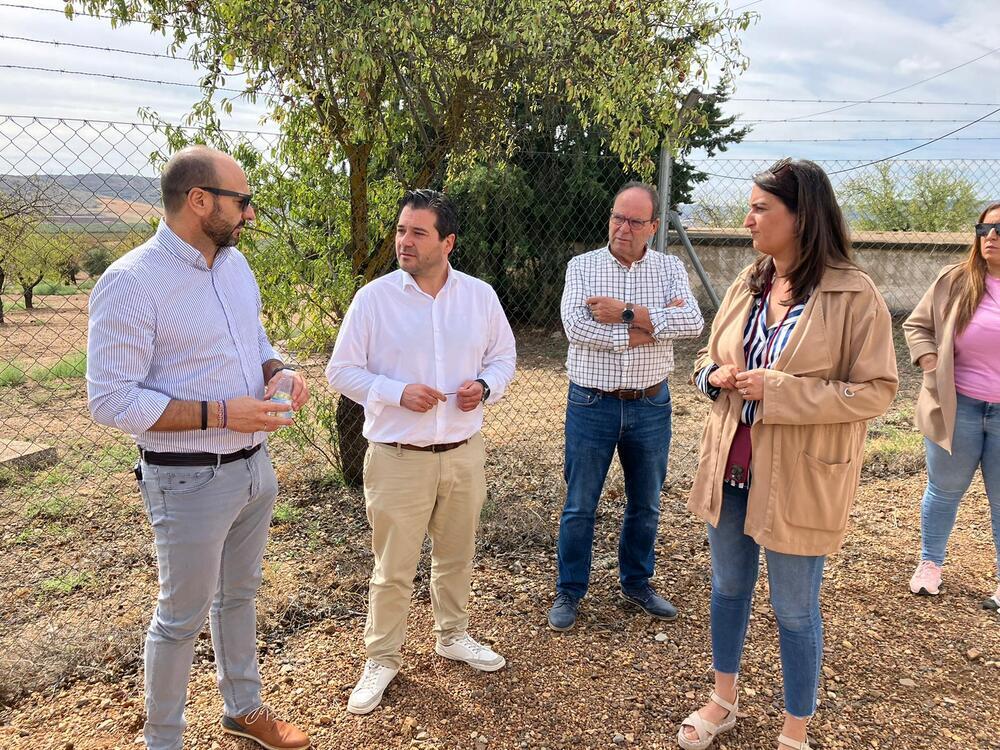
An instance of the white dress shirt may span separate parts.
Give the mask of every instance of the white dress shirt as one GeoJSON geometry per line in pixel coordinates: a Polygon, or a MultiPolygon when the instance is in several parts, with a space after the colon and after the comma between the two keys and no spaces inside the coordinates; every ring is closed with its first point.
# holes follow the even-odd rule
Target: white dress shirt
{"type": "Polygon", "coordinates": [[[606,246],[571,258],[568,264],[561,306],[561,317],[569,345],[566,365],[569,379],[578,385],[606,391],[647,388],[663,381],[674,368],[672,339],[699,336],[704,323],[699,307],[691,291],[687,274],[681,261],[676,257],[647,249],[643,257],[627,268],[617,260],[606,246]],[[590,296],[605,296],[648,308],[652,324],[655,343],[629,348],[628,323],[605,324],[595,321],[585,300],[590,296]],[[673,299],[683,300],[681,307],[667,307],[673,299]]]}
{"type": "Polygon", "coordinates": [[[326,373],[332,388],[365,407],[364,437],[373,442],[397,442],[423,446],[466,440],[481,429],[483,417],[482,405],[469,413],[459,410],[455,393],[464,381],[482,379],[490,386],[489,404],[500,399],[514,375],[516,353],[513,334],[496,294],[489,284],[448,267],[448,280],[435,298],[422,291],[409,273],[399,269],[367,284],[358,291],[343,321],[326,373]],[[410,384],[424,384],[447,394],[446,401],[421,414],[399,405],[403,389],[410,384]]]}

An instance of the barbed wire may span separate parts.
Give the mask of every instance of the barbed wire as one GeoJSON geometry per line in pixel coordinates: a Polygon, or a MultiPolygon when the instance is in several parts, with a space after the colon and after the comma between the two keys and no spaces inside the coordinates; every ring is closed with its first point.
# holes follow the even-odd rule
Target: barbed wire
{"type": "MultiPolygon", "coordinates": [[[[86,77],[92,77],[133,82],[201,89],[201,84],[161,80],[101,73],[50,68],[38,66],[32,66],[8,64],[0,64],[0,69],[22,70],[24,71],[54,73],[86,77]]],[[[224,87],[218,87],[214,90],[242,94],[253,93],[244,89],[236,89],[224,87]]]]}
{"type": "MultiPolygon", "coordinates": [[[[894,154],[847,168],[826,173],[830,176],[842,174],[862,169],[906,155],[949,137],[978,123],[995,114],[1000,113],[1000,107],[997,108],[988,113],[949,132],[913,147],[894,154]]],[[[721,179],[745,182],[751,180],[753,177],[736,177],[698,170],[703,174],[721,179]]]]}
{"type": "Polygon", "coordinates": [[[168,59],[176,61],[188,61],[188,58],[178,57],[171,55],[160,53],[145,52],[115,48],[105,47],[53,40],[44,40],[25,37],[0,34],[0,39],[4,39],[53,46],[61,46],[121,54],[163,59],[168,59]]]}
{"type": "MultiPolygon", "coordinates": [[[[0,7],[5,7],[15,9],[42,12],[57,13],[64,16],[67,16],[65,9],[55,8],[50,8],[5,2],[0,2],[0,7]]],[[[102,14],[95,14],[78,11],[73,10],[69,17],[84,17],[120,21],[124,20],[117,16],[102,14]]],[[[174,29],[175,25],[163,20],[153,21],[135,18],[123,22],[130,23],[139,23],[152,26],[162,26],[174,29]]]]}
{"type": "MultiPolygon", "coordinates": [[[[877,100],[918,86],[941,77],[954,71],[972,64],[981,60],[1000,51],[1000,48],[995,48],[985,53],[970,60],[966,61],[946,70],[915,82],[892,90],[868,99],[866,103],[878,103],[877,100]]],[[[822,111],[801,116],[803,118],[810,118],[845,110],[859,105],[857,104],[846,104],[846,105],[822,111]]],[[[799,118],[790,118],[794,120],[799,118]]]]}

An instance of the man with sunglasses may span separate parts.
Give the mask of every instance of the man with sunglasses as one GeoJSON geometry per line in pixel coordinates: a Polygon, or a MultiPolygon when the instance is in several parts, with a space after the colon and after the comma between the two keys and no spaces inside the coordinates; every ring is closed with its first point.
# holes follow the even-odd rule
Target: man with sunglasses
{"type": "Polygon", "coordinates": [[[699,336],[704,322],[683,266],[677,258],[649,250],[648,244],[658,229],[659,196],[653,186],[631,181],[618,191],[609,218],[609,245],[570,259],[561,305],[562,322],[569,342],[567,361],[569,384],[565,430],[565,478],[568,490],[559,528],[557,594],[548,616],[549,627],[561,631],[574,627],[579,604],[589,585],[596,509],[612,458],[616,450],[623,469],[626,499],[618,552],[620,591],[625,603],[664,621],[676,619],[676,608],[651,588],[661,489],[665,480],[671,431],[671,403],[667,377],[673,368],[672,339],[699,336]]]}
{"type": "MultiPolygon", "coordinates": [[[[111,265],[95,286],[90,301],[87,378],[89,406],[95,421],[125,431],[137,441],[140,455],[135,471],[155,540],[159,578],[159,598],[145,641],[145,743],[150,750],[180,750],[185,723],[183,713],[196,639],[209,615],[219,688],[224,701],[222,731],[250,739],[271,750],[304,750],[310,745],[307,736],[263,705],[257,660],[255,598],[261,579],[262,559],[278,485],[266,448],[266,434],[293,422],[282,414],[289,406],[268,401],[285,366],[271,346],[260,321],[261,298],[252,270],[235,246],[245,225],[256,217],[244,172],[230,156],[200,145],[179,150],[166,164],[160,184],[165,214],[152,238],[111,265]]],[[[306,382],[293,371],[292,409],[299,409],[309,397],[306,382]]]]}

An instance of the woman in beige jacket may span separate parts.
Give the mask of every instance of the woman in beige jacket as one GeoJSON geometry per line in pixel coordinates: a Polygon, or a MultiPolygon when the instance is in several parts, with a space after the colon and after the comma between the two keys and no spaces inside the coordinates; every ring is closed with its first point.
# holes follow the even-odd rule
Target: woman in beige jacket
{"type": "MultiPolygon", "coordinates": [[[[925,436],[928,482],[921,506],[921,559],[909,583],[913,594],[938,594],[946,548],[959,506],[977,468],[981,468],[991,512],[993,537],[997,553],[997,569],[1000,574],[1000,356],[1000,220],[1000,202],[985,208],[977,223],[975,238],[965,262],[946,267],[934,281],[903,326],[912,361],[924,370],[923,383],[917,400],[916,423],[925,436]]],[[[983,602],[984,609],[1000,609],[1000,585],[994,594],[983,602]]]]}
{"type": "Polygon", "coordinates": [[[870,278],[852,263],[846,225],[828,178],[814,162],[782,160],[755,178],[745,225],[760,256],[731,286],[715,318],[707,347],[701,351],[695,366],[695,383],[714,400],[702,439],[699,464],[687,507],[707,522],[712,561],[711,626],[715,688],[708,703],[683,721],[677,740],[685,750],[700,750],[735,724],[738,707],[736,683],[759,565],[760,547],[765,549],[772,605],[777,620],[784,682],[785,718],[777,746],[784,750],[806,750],[807,723],[814,712],[823,647],[819,595],[825,556],[840,548],[860,475],[867,420],[883,413],[892,402],[898,382],[889,311],[870,278]]]}

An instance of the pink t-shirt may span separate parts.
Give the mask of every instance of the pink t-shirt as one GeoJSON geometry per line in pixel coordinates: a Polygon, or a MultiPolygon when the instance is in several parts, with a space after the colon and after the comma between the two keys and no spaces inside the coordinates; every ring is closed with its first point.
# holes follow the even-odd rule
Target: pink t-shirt
{"type": "Polygon", "coordinates": [[[958,392],[966,396],[991,403],[1000,403],[1000,279],[986,274],[986,292],[969,324],[955,340],[955,385],[958,392]]]}

